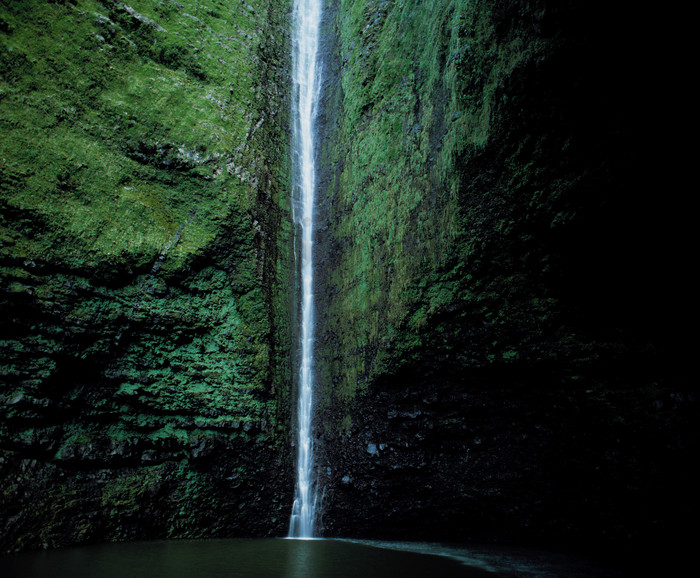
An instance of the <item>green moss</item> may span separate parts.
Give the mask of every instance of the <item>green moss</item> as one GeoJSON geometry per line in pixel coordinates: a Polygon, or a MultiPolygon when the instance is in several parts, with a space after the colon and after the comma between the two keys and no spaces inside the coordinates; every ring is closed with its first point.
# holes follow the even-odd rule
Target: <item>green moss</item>
{"type": "Polygon", "coordinates": [[[539,3],[521,11],[516,4],[454,0],[428,4],[414,0],[398,0],[394,2],[341,0],[334,19],[338,38],[336,67],[342,83],[328,101],[337,122],[323,145],[323,166],[327,168],[328,230],[323,242],[335,252],[328,271],[321,273],[332,297],[323,302],[323,338],[328,346],[319,355],[322,379],[334,384],[323,399],[350,409],[354,398],[385,373],[394,373],[403,365],[442,359],[468,367],[539,360],[544,346],[534,344],[559,313],[556,300],[544,283],[537,259],[546,259],[536,211],[547,214],[557,196],[576,186],[576,176],[548,182],[544,174],[561,170],[543,151],[559,152],[549,136],[533,136],[528,120],[512,117],[508,105],[524,78],[552,53],[560,41],[535,32],[541,15],[539,3]]]}
{"type": "MultiPolygon", "coordinates": [[[[209,514],[235,498],[204,490],[235,471],[248,501],[265,484],[249,485],[249,480],[263,473],[248,465],[249,453],[280,461],[287,447],[289,415],[291,290],[293,269],[288,181],[289,163],[287,92],[289,2],[254,0],[248,3],[135,0],[129,3],[80,0],[65,2],[5,2],[0,9],[0,315],[4,337],[0,342],[0,398],[10,425],[0,429],[0,446],[39,457],[44,478],[27,476],[25,493],[0,504],[1,511],[22,520],[0,542],[9,549],[36,546],[40,533],[51,546],[93,539],[96,531],[109,540],[147,536],[149,523],[160,536],[166,519],[170,536],[214,535],[226,524],[229,534],[258,531],[275,516],[228,512],[225,522],[213,522],[209,514]],[[171,503],[158,506],[160,491],[177,493],[177,508],[188,515],[171,517],[171,503]],[[103,480],[110,480],[102,507],[94,503],[103,480]],[[85,486],[58,468],[85,472],[85,486]],[[142,529],[128,517],[136,510],[147,521],[142,529]],[[28,514],[34,496],[41,496],[35,517],[28,514]],[[102,525],[84,523],[91,508],[102,525]],[[62,509],[50,504],[75,493],[62,509]],[[227,457],[212,462],[215,451],[227,457]]],[[[0,471],[2,481],[15,477],[17,461],[7,461],[0,471]]],[[[288,482],[283,475],[268,487],[288,482]]]]}
{"type": "Polygon", "coordinates": [[[3,100],[2,180],[9,185],[2,196],[7,210],[20,211],[46,223],[50,229],[30,238],[18,230],[14,236],[14,251],[36,259],[73,262],[84,257],[72,247],[86,245],[94,251],[93,259],[107,260],[122,268],[127,260],[155,258],[183,223],[190,222],[177,249],[169,257],[173,267],[215,238],[217,225],[234,204],[242,211],[251,209],[256,198],[244,184],[245,176],[233,174],[232,166],[246,166],[249,156],[244,147],[256,119],[251,116],[251,105],[256,99],[254,59],[245,51],[252,43],[236,31],[256,26],[256,15],[232,5],[225,13],[206,9],[198,2],[190,15],[185,8],[154,2],[136,2],[130,10],[120,3],[104,5],[86,0],[75,5],[52,3],[12,5],[4,16],[14,32],[3,36],[4,81],[0,87],[3,100]]]}

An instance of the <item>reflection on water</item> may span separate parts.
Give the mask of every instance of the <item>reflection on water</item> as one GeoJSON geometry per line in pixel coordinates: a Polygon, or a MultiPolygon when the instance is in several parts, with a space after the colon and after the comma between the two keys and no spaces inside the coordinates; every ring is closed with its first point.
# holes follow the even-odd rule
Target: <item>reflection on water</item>
{"type": "Polygon", "coordinates": [[[423,578],[437,575],[443,578],[513,576],[613,576],[606,573],[582,573],[568,574],[564,568],[559,572],[550,567],[546,573],[529,573],[523,564],[503,556],[485,563],[483,557],[469,555],[466,549],[457,551],[426,545],[410,545],[333,540],[273,539],[239,540],[171,541],[109,544],[0,556],[0,575],[4,578],[151,578],[306,578],[423,578]]]}
{"type": "Polygon", "coordinates": [[[310,575],[313,562],[312,557],[313,540],[309,539],[300,539],[294,540],[296,546],[288,550],[286,571],[284,575],[290,578],[304,578],[310,575]]]}

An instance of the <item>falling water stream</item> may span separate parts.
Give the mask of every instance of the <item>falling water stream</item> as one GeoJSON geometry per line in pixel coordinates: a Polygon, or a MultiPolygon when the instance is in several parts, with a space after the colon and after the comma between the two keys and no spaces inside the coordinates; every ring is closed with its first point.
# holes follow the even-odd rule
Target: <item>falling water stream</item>
{"type": "Polygon", "coordinates": [[[294,0],[292,72],[293,81],[292,120],[293,191],[293,216],[301,243],[300,251],[301,293],[300,357],[298,378],[297,434],[297,475],[295,495],[288,537],[308,538],[313,536],[317,495],[314,478],[313,440],[312,436],[314,315],[313,280],[313,214],[316,170],[315,165],[315,122],[320,91],[319,41],[321,13],[321,0],[294,0]]]}

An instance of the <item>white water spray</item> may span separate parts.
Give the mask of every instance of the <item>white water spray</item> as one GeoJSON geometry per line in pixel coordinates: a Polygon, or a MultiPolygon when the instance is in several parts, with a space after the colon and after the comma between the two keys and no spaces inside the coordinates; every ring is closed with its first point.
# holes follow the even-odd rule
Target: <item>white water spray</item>
{"type": "Polygon", "coordinates": [[[301,239],[301,307],[300,362],[298,378],[297,439],[297,481],[288,537],[308,538],[313,536],[317,496],[314,474],[313,443],[312,434],[314,315],[313,280],[313,215],[315,184],[315,122],[320,91],[319,41],[321,14],[321,0],[294,0],[292,72],[293,77],[292,124],[293,186],[293,217],[301,239]]]}

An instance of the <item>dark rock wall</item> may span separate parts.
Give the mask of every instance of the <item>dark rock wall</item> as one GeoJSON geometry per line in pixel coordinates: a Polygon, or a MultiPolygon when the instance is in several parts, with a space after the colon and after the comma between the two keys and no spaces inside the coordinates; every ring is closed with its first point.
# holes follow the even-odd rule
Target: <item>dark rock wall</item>
{"type": "Polygon", "coordinates": [[[325,490],[323,524],[326,535],[446,539],[489,539],[565,546],[625,548],[645,544],[668,545],[680,536],[675,530],[696,503],[691,490],[698,478],[683,472],[697,445],[697,393],[690,377],[692,353],[681,319],[691,311],[691,220],[676,170],[674,124],[684,115],[681,98],[669,95],[668,86],[679,78],[679,45],[668,43],[664,15],[639,12],[627,3],[520,1],[337,1],[329,15],[327,68],[333,72],[325,102],[319,272],[319,470],[325,490]]]}
{"type": "MultiPolygon", "coordinates": [[[[641,545],[667,546],[696,509],[697,476],[687,467],[697,453],[697,394],[689,376],[694,348],[679,327],[691,326],[692,215],[676,129],[688,126],[682,17],[625,3],[531,0],[328,0],[325,26],[326,88],[323,106],[318,242],[318,463],[324,494],[322,529],[326,535],[442,540],[469,539],[624,550],[641,545]]],[[[123,539],[283,534],[294,490],[290,425],[294,309],[293,232],[289,217],[289,2],[58,0],[38,2],[0,0],[0,409],[0,543],[4,551],[123,539]]]]}
{"type": "Polygon", "coordinates": [[[277,1],[223,2],[213,0],[176,2],[67,0],[47,2],[0,2],[1,247],[0,252],[0,544],[3,550],[59,546],[78,542],[152,538],[283,534],[291,502],[290,399],[290,290],[293,280],[288,192],[288,128],[289,4],[277,1]]]}

